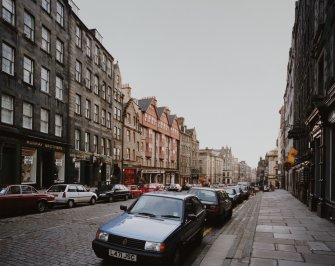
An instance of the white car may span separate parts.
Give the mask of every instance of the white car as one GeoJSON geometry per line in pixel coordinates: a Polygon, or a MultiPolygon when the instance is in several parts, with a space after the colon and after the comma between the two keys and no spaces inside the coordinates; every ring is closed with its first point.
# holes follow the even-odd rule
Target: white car
{"type": "Polygon", "coordinates": [[[45,192],[48,194],[54,195],[55,196],[55,200],[54,204],[59,204],[66,205],[70,208],[72,208],[75,204],[82,203],[89,203],[93,206],[95,204],[98,197],[97,196],[94,192],[88,191],[83,185],[79,184],[57,184],[52,186],[45,192]]]}

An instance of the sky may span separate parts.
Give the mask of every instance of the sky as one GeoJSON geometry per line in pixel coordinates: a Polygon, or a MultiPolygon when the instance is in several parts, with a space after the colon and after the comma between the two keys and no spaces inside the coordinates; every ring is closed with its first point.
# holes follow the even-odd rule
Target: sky
{"type": "Polygon", "coordinates": [[[79,17],[88,28],[96,28],[103,37],[103,45],[119,64],[123,83],[131,85],[133,98],[156,96],[159,106],[168,106],[172,113],[184,118],[188,128],[195,128],[201,148],[219,149],[223,146],[231,147],[235,157],[252,167],[256,167],[260,157],[276,147],[276,140],[278,136],[280,116],[279,111],[282,106],[286,83],[288,58],[294,22],[295,4],[294,0],[123,0],[74,0],[79,9],[79,17]]]}

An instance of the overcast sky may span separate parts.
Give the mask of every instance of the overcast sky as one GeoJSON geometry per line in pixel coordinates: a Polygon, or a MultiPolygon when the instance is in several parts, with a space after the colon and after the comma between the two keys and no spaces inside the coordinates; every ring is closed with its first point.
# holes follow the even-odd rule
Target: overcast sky
{"type": "Polygon", "coordinates": [[[260,156],[264,157],[267,152],[275,148],[279,130],[279,110],[282,104],[285,90],[288,56],[291,41],[295,4],[293,0],[138,0],[74,0],[80,9],[79,16],[88,28],[96,28],[103,37],[103,44],[119,63],[123,83],[129,83],[132,88],[133,97],[138,98],[156,95],[159,106],[168,106],[173,114],[184,117],[188,128],[196,128],[201,148],[220,148],[227,145],[231,147],[235,157],[246,161],[251,167],[256,167],[260,156]]]}

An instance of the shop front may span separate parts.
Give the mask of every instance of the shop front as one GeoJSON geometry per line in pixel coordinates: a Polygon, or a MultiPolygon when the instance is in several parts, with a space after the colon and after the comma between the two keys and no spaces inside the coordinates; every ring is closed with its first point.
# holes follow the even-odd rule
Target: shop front
{"type": "Polygon", "coordinates": [[[156,169],[145,169],[141,171],[141,174],[140,183],[154,183],[167,184],[165,181],[165,172],[164,170],[156,169]]]}

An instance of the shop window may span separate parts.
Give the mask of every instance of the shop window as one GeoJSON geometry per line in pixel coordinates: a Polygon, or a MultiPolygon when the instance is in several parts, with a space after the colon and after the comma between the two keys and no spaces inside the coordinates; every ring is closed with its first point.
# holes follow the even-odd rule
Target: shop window
{"type": "Polygon", "coordinates": [[[55,165],[54,182],[57,183],[63,183],[65,179],[65,154],[61,152],[55,152],[55,165]]]}
{"type": "Polygon", "coordinates": [[[36,183],[36,179],[37,159],[37,150],[33,148],[27,147],[22,147],[21,152],[21,183],[24,184],[32,184],[36,183]]]}

